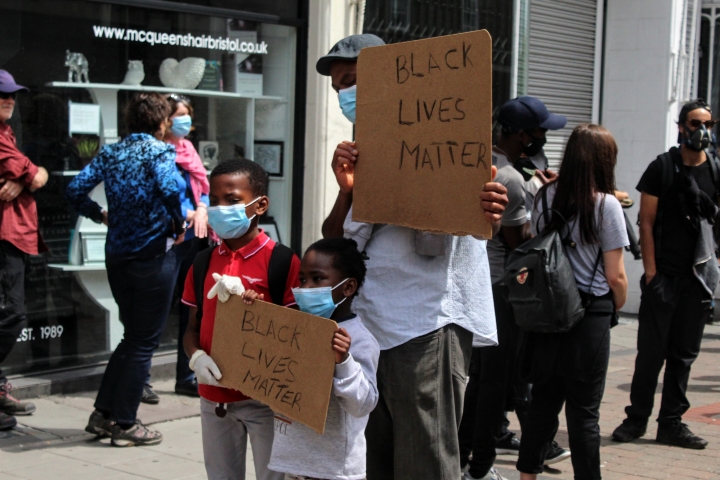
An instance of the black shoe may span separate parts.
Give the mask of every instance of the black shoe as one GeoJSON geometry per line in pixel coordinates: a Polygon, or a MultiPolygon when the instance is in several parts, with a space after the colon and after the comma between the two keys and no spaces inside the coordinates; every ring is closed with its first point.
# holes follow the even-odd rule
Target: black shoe
{"type": "Polygon", "coordinates": [[[155,405],[159,404],[160,399],[158,395],[152,390],[151,386],[146,384],[144,387],[141,402],[148,404],[155,405]]]}
{"type": "Polygon", "coordinates": [[[10,415],[31,415],[36,409],[35,405],[31,402],[23,402],[13,397],[10,393],[12,386],[10,383],[6,383],[0,386],[0,412],[10,415]]]}
{"type": "Polygon", "coordinates": [[[660,443],[691,449],[703,449],[708,445],[707,441],[693,434],[689,429],[686,424],[680,423],[668,425],[659,424],[657,434],[656,441],[660,443]]]}
{"type": "Polygon", "coordinates": [[[197,380],[192,382],[177,382],[175,385],[175,394],[182,395],[192,397],[199,397],[197,380]]]}
{"type": "Polygon", "coordinates": [[[514,433],[510,432],[501,438],[496,441],[496,454],[499,455],[505,454],[512,455],[518,455],[520,447],[520,440],[516,437],[514,433]]]}
{"type": "Polygon", "coordinates": [[[647,426],[647,422],[643,422],[636,420],[631,420],[630,418],[626,418],[621,425],[616,428],[612,434],[612,439],[618,442],[630,442],[643,436],[646,432],[647,426]]]}
{"type": "Polygon", "coordinates": [[[544,465],[551,465],[565,460],[571,457],[571,451],[560,447],[554,440],[548,449],[544,463],[544,465]]]}
{"type": "Polygon", "coordinates": [[[10,430],[17,425],[16,419],[12,416],[4,413],[0,413],[0,431],[10,430]]]}

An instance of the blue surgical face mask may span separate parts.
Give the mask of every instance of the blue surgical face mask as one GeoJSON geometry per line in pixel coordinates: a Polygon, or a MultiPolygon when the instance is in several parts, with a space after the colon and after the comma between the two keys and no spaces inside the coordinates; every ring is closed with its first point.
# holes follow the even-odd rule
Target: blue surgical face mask
{"type": "Polygon", "coordinates": [[[188,115],[182,115],[172,119],[172,126],[170,127],[170,131],[175,137],[182,138],[188,135],[190,132],[192,124],[192,118],[188,115]]]}
{"type": "Polygon", "coordinates": [[[334,287],[302,288],[296,288],[292,289],[297,305],[301,311],[307,313],[329,319],[337,307],[347,299],[347,297],[343,298],[339,303],[335,304],[331,294],[333,290],[347,281],[349,279],[345,279],[334,287]]]}
{"type": "Polygon", "coordinates": [[[259,197],[247,204],[239,204],[227,206],[212,206],[207,208],[208,216],[208,222],[210,226],[221,239],[233,239],[242,237],[250,228],[252,219],[257,215],[255,215],[249,219],[246,214],[246,207],[251,205],[262,197],[259,197]]]}
{"type": "Polygon", "coordinates": [[[355,125],[356,117],[356,85],[345,89],[339,90],[338,95],[341,110],[344,116],[355,125]]]}

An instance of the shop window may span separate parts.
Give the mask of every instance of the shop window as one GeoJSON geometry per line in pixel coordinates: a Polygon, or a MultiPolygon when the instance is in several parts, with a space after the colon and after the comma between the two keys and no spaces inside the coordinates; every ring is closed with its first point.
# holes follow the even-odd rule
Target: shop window
{"type": "MultiPolygon", "coordinates": [[[[80,221],[64,200],[65,187],[103,145],[118,141],[126,132],[122,110],[133,92],[145,90],[180,94],[189,97],[195,110],[194,129],[189,137],[209,169],[219,161],[239,156],[262,162],[271,172],[269,223],[266,229],[284,243],[290,244],[292,199],[296,29],[290,26],[85,1],[32,1],[4,0],[0,6],[4,26],[0,31],[0,68],[11,71],[18,83],[28,86],[32,92],[18,96],[16,112],[10,122],[20,147],[31,160],[51,172],[49,184],[36,193],[41,232],[51,252],[29,259],[26,275],[28,325],[2,369],[14,374],[94,362],[107,358],[123,333],[107,284],[103,261],[105,228],[86,219],[80,221]],[[81,78],[69,78],[67,63],[75,65],[81,78]],[[92,119],[99,106],[99,119],[92,119]]],[[[173,351],[178,333],[175,305],[162,340],[162,349],[173,351]]],[[[230,7],[230,2],[207,2],[223,7],[230,7]]],[[[96,199],[104,198],[103,190],[95,190],[96,199]]],[[[288,16],[297,9],[288,7],[288,16]]]]}

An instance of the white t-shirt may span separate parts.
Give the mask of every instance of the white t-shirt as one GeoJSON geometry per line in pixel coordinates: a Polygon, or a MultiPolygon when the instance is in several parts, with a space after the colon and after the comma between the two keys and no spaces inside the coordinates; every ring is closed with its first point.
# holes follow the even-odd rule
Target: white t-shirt
{"type": "MultiPolygon", "coordinates": [[[[577,218],[568,221],[571,226],[570,238],[578,245],[574,248],[570,247],[565,248],[565,252],[572,266],[575,279],[579,289],[597,296],[606,295],[610,290],[605,275],[603,261],[599,263],[593,279],[593,275],[600,247],[604,253],[629,245],[625,220],[621,205],[614,195],[602,194],[597,194],[595,206],[595,216],[600,245],[583,243],[577,218]],[[592,280],[592,289],[589,288],[592,280]]],[[[533,234],[537,234],[536,225],[541,231],[545,224],[542,212],[542,203],[540,199],[533,210],[532,230],[533,234]]],[[[547,192],[547,203],[551,206],[556,190],[556,185],[550,185],[547,192]]],[[[562,235],[566,234],[567,230],[563,230],[562,235]]]]}

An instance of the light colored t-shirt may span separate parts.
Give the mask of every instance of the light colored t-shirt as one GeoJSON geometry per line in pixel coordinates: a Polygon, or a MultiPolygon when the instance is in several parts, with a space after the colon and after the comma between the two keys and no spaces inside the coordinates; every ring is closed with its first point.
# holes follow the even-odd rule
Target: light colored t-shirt
{"type": "MultiPolygon", "coordinates": [[[[577,218],[568,221],[571,226],[570,238],[578,245],[574,248],[566,247],[565,252],[572,266],[575,279],[579,289],[597,296],[607,294],[610,290],[605,275],[603,261],[599,263],[593,280],[593,275],[600,247],[604,253],[629,245],[624,215],[620,203],[613,195],[597,194],[595,206],[595,216],[600,245],[583,243],[577,218]],[[589,288],[592,280],[592,289],[589,288]]],[[[533,211],[533,220],[532,224],[533,234],[537,234],[536,227],[542,230],[545,224],[542,214],[542,201],[538,201],[533,211]]],[[[547,192],[547,202],[550,207],[556,191],[556,185],[550,185],[547,192]]],[[[566,234],[566,229],[561,233],[566,234]]]]}
{"type": "MultiPolygon", "coordinates": [[[[501,218],[501,227],[514,227],[524,225],[528,220],[526,208],[526,199],[525,182],[522,175],[510,164],[498,169],[495,181],[507,187],[508,204],[501,218]]],[[[492,283],[496,282],[503,276],[506,259],[510,249],[501,232],[488,241],[487,249],[492,283]]],[[[493,152],[493,158],[497,154],[493,152]]]]}
{"type": "Polygon", "coordinates": [[[379,344],[381,350],[387,350],[450,324],[455,324],[475,334],[474,346],[498,344],[489,268],[485,241],[468,236],[446,236],[444,255],[427,256],[416,253],[416,233],[414,229],[393,225],[376,225],[352,221],[352,208],[344,223],[345,237],[352,238],[358,242],[358,248],[368,254],[366,280],[353,304],[354,309],[379,344]]]}

